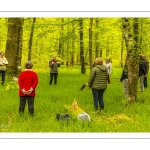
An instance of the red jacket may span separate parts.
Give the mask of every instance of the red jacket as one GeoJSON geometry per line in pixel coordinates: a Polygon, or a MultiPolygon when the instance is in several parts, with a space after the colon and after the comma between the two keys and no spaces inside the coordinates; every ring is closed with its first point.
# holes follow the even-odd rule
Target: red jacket
{"type": "Polygon", "coordinates": [[[29,96],[35,96],[35,89],[38,84],[38,77],[37,75],[34,71],[27,69],[26,70],[21,72],[18,79],[19,89],[19,96],[26,96],[21,90],[23,89],[27,91],[31,88],[33,88],[33,90],[30,94],[29,96]]]}

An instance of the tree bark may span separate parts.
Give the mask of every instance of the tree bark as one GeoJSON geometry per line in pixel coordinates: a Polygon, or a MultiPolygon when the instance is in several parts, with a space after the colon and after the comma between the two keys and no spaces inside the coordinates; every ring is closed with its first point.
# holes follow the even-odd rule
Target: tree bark
{"type": "Polygon", "coordinates": [[[89,58],[90,70],[91,72],[93,65],[92,52],[92,32],[93,22],[93,18],[90,18],[89,32],[89,58]]]}
{"type": "Polygon", "coordinates": [[[34,27],[36,20],[36,18],[33,18],[33,22],[32,23],[30,35],[29,44],[28,57],[28,61],[31,61],[32,49],[32,44],[34,31],[34,27]]]}
{"type": "Polygon", "coordinates": [[[85,63],[84,56],[84,47],[83,34],[83,19],[81,18],[79,19],[80,31],[80,57],[81,69],[81,73],[84,74],[86,73],[85,63]]]}
{"type": "Polygon", "coordinates": [[[21,45],[22,39],[21,35],[22,33],[22,23],[21,18],[8,18],[8,28],[7,35],[6,50],[5,55],[8,61],[7,69],[7,73],[11,75],[17,75],[18,71],[18,64],[20,67],[21,58],[21,54],[19,54],[20,52],[18,52],[22,49],[21,47],[22,43],[21,45]],[[19,61],[17,60],[20,59],[19,61]],[[18,57],[18,53],[19,55],[18,57]]]}
{"type": "Polygon", "coordinates": [[[128,18],[122,18],[123,24],[124,35],[127,49],[128,62],[127,60],[128,68],[128,98],[128,102],[136,102],[137,95],[138,83],[139,63],[139,33],[138,29],[139,25],[139,20],[138,18],[134,18],[133,31],[134,34],[132,34],[131,29],[130,23],[128,18]]]}

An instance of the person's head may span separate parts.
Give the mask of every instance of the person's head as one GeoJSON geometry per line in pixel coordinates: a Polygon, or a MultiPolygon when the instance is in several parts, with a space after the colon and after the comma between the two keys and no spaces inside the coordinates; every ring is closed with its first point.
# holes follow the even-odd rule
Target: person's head
{"type": "Polygon", "coordinates": [[[98,65],[102,65],[103,63],[103,59],[99,57],[98,56],[95,60],[95,64],[98,65]]]}
{"type": "Polygon", "coordinates": [[[110,57],[107,57],[106,60],[106,62],[110,62],[110,57]]]}
{"type": "Polygon", "coordinates": [[[142,54],[142,58],[145,59],[146,59],[146,55],[142,54]]]}
{"type": "Polygon", "coordinates": [[[53,55],[52,59],[53,58],[55,61],[56,59],[56,55],[53,55]]]}
{"type": "Polygon", "coordinates": [[[139,54],[139,59],[142,60],[143,58],[143,54],[139,54]]]}
{"type": "Polygon", "coordinates": [[[25,64],[25,68],[28,69],[32,69],[33,65],[34,64],[30,61],[27,61],[25,64]]]}
{"type": "Polygon", "coordinates": [[[2,55],[3,57],[5,53],[2,49],[0,52],[1,57],[2,55]]]}

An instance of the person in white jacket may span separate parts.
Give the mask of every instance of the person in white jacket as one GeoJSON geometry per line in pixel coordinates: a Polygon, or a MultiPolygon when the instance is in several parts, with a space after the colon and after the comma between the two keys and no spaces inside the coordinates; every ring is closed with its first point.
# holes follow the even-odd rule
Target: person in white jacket
{"type": "Polygon", "coordinates": [[[108,83],[110,83],[110,77],[112,73],[112,64],[109,57],[107,57],[105,62],[104,63],[105,67],[106,66],[108,74],[108,83]]]}
{"type": "Polygon", "coordinates": [[[1,85],[2,84],[3,85],[5,81],[6,70],[6,66],[8,63],[7,59],[4,57],[4,53],[5,55],[4,51],[0,51],[0,74],[2,77],[1,85]]]}

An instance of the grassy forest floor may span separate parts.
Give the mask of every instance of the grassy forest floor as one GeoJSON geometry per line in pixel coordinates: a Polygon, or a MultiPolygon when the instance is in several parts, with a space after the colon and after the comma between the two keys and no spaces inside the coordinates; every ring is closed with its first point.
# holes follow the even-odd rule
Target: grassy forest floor
{"type": "Polygon", "coordinates": [[[94,113],[92,91],[86,87],[83,91],[79,90],[82,85],[88,81],[89,77],[89,68],[87,67],[86,75],[81,74],[79,66],[69,67],[62,66],[59,68],[58,83],[57,85],[49,85],[49,68],[42,68],[35,65],[35,70],[38,74],[39,78],[39,83],[36,92],[37,94],[35,98],[35,113],[33,117],[28,116],[28,108],[26,104],[25,113],[23,117],[20,116],[18,112],[19,105],[18,86],[15,82],[11,80],[12,78],[8,76],[6,78],[6,82],[4,86],[0,85],[0,99],[1,103],[0,116],[0,131],[3,132],[69,132],[150,132],[150,119],[149,115],[150,111],[150,95],[149,97],[150,83],[148,76],[148,88],[144,92],[140,92],[139,84],[138,87],[138,95],[136,104],[132,104],[126,105],[126,103],[123,91],[123,83],[119,81],[121,75],[122,69],[120,68],[113,68],[113,73],[111,77],[111,82],[108,86],[104,94],[105,114],[99,113],[94,113]],[[85,112],[89,114],[91,118],[91,122],[83,122],[72,116],[64,106],[65,105],[70,106],[75,98],[80,105],[81,108],[85,110],[85,112]],[[68,121],[64,120],[59,120],[59,121],[55,119],[57,113],[62,114],[70,114],[72,118],[68,121]]]}

